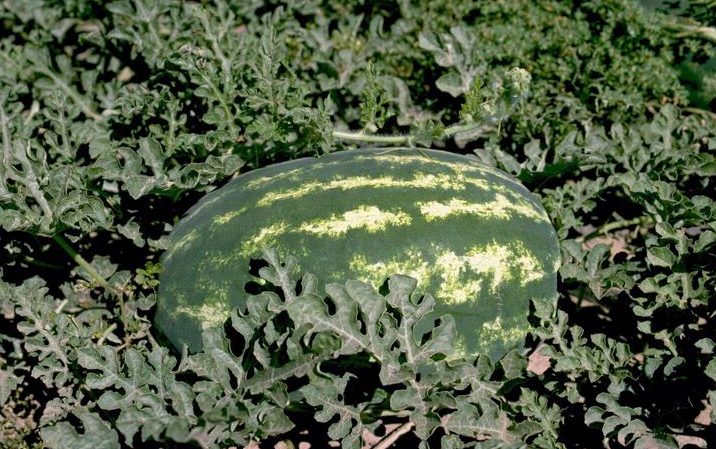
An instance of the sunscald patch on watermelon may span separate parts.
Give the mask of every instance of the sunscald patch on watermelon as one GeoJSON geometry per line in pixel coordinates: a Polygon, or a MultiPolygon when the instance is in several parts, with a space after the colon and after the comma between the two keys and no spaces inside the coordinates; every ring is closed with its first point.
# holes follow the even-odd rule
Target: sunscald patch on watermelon
{"type": "Polygon", "coordinates": [[[361,205],[355,209],[349,210],[338,216],[334,215],[325,219],[318,219],[308,222],[301,223],[298,227],[298,231],[314,234],[321,237],[339,237],[354,229],[364,229],[368,232],[375,232],[384,231],[391,226],[406,226],[411,224],[412,220],[411,216],[400,210],[386,211],[382,210],[375,206],[361,205]]]}
{"type": "Polygon", "coordinates": [[[479,163],[476,159],[435,150],[403,150],[361,149],[274,165],[241,176],[203,198],[175,228],[163,264],[156,323],[174,345],[187,344],[192,351],[201,348],[200,329],[218,325],[245,299],[244,285],[255,280],[248,272],[250,259],[260,257],[263,248],[270,247],[297,257],[304,271],[311,272],[327,283],[357,278],[378,286],[390,275],[400,273],[416,277],[420,290],[431,293],[438,301],[433,317],[448,313],[455,318],[460,347],[467,352],[481,351],[496,357],[519,345],[528,330],[527,313],[530,297],[556,298],[556,272],[559,265],[559,250],[556,235],[542,206],[524,187],[504,173],[479,163]]]}

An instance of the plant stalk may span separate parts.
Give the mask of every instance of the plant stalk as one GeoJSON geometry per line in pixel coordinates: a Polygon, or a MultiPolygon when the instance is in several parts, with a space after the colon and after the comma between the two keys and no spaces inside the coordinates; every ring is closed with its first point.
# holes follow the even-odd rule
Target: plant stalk
{"type": "Polygon", "coordinates": [[[124,296],[122,291],[110,285],[106,279],[83,257],[69,244],[66,239],[59,234],[55,234],[52,239],[72,258],[75,263],[85,271],[96,284],[108,290],[118,297],[120,312],[120,319],[125,329],[127,328],[127,322],[125,308],[124,296]]]}
{"type": "Polygon", "coordinates": [[[374,445],[370,449],[386,449],[396,442],[400,437],[407,433],[411,431],[415,425],[413,422],[407,422],[396,429],[387,435],[374,445]]]}
{"type": "MultiPolygon", "coordinates": [[[[392,145],[397,145],[404,144],[411,145],[416,137],[410,134],[404,135],[381,135],[367,134],[363,132],[351,132],[334,130],[332,134],[335,139],[357,142],[372,143],[392,145]]],[[[469,132],[483,129],[487,126],[482,122],[477,123],[472,123],[455,125],[445,128],[441,135],[435,138],[438,140],[449,138],[461,133],[469,132]]]]}
{"type": "Polygon", "coordinates": [[[605,224],[599,227],[595,230],[587,235],[581,236],[576,239],[577,242],[586,242],[614,230],[629,227],[635,225],[645,225],[653,223],[652,219],[645,217],[639,217],[628,220],[621,220],[605,224]]]}
{"type": "Polygon", "coordinates": [[[333,137],[337,139],[350,141],[370,143],[389,144],[405,144],[411,142],[414,136],[406,135],[372,135],[359,132],[353,132],[333,131],[333,137]]]}
{"type": "Polygon", "coordinates": [[[72,258],[74,262],[89,274],[89,275],[95,283],[103,287],[109,287],[108,283],[106,279],[70,245],[65,238],[58,234],[54,234],[53,240],[72,258]]]}

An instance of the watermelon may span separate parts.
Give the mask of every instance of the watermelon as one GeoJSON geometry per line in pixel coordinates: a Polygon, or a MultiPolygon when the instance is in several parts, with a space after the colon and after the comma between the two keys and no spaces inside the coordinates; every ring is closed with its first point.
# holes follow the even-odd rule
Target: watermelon
{"type": "Polygon", "coordinates": [[[163,256],[155,324],[176,348],[184,344],[193,352],[201,348],[201,329],[222,325],[234,309],[246,301],[245,285],[258,280],[249,273],[250,260],[260,258],[264,247],[275,248],[281,254],[295,256],[304,272],[310,272],[326,283],[358,279],[379,287],[391,274],[405,274],[418,280],[418,290],[432,294],[437,304],[432,316],[453,315],[457,327],[456,346],[461,353],[485,353],[496,359],[510,349],[520,347],[529,328],[527,318],[530,298],[556,299],[560,255],[557,237],[548,216],[536,197],[512,177],[471,157],[435,150],[391,149],[358,149],[280,163],[243,174],[202,198],[173,229],[168,249],[163,256]]]}

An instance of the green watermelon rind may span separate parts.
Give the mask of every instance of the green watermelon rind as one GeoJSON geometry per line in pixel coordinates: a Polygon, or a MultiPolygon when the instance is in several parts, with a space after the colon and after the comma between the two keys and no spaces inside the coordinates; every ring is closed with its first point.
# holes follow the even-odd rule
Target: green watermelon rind
{"type": "Polygon", "coordinates": [[[171,244],[162,259],[163,266],[155,324],[175,347],[186,344],[192,352],[201,348],[201,329],[221,325],[234,308],[245,303],[244,285],[257,280],[248,273],[250,259],[259,258],[265,246],[298,258],[302,270],[316,275],[325,283],[358,278],[379,287],[390,274],[406,274],[419,280],[419,288],[436,297],[435,317],[449,312],[456,320],[460,351],[488,353],[497,358],[508,349],[519,347],[529,329],[527,314],[530,298],[556,298],[556,274],[560,264],[558,240],[547,215],[537,198],[511,176],[468,157],[437,150],[358,149],[280,163],[244,174],[202,198],[177,225],[171,235],[171,244]]]}

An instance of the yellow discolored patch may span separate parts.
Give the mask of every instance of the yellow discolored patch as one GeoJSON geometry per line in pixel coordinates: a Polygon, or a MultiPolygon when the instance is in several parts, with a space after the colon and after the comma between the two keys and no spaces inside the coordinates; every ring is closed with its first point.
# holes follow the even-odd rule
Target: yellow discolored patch
{"type": "Polygon", "coordinates": [[[542,278],[544,274],[542,266],[538,259],[526,248],[522,242],[516,242],[510,245],[501,245],[494,243],[481,247],[475,247],[463,255],[457,255],[451,252],[446,252],[439,255],[435,265],[442,279],[438,294],[452,303],[461,303],[469,300],[479,295],[482,283],[474,280],[473,273],[479,273],[482,280],[488,274],[491,278],[489,285],[490,293],[495,294],[503,283],[511,280],[515,275],[519,277],[522,286],[534,280],[542,278]]]}
{"type": "Polygon", "coordinates": [[[492,343],[498,341],[506,344],[507,345],[520,341],[525,338],[525,337],[528,332],[527,326],[514,326],[504,327],[501,316],[499,316],[491,322],[483,323],[480,333],[480,337],[478,342],[478,346],[482,351],[486,351],[490,347],[492,343]]]}
{"type": "Polygon", "coordinates": [[[412,220],[408,214],[401,211],[394,212],[381,210],[375,206],[368,206],[362,205],[357,208],[346,212],[339,216],[334,215],[327,219],[320,219],[301,224],[298,228],[300,231],[320,235],[335,237],[339,236],[353,229],[364,229],[370,232],[375,232],[384,230],[388,226],[394,226],[409,225],[412,220]]]}
{"type": "Polygon", "coordinates": [[[241,253],[244,255],[258,254],[263,248],[272,246],[277,237],[288,232],[290,228],[286,222],[279,222],[271,225],[260,230],[259,233],[249,238],[242,243],[241,248],[241,253]]]}
{"type": "Polygon", "coordinates": [[[561,257],[557,256],[559,257],[555,257],[554,263],[553,266],[553,270],[555,273],[558,272],[561,267],[562,263],[561,257]]]}
{"type": "Polygon", "coordinates": [[[196,229],[192,229],[191,231],[180,239],[165,252],[164,257],[165,261],[172,257],[174,253],[181,250],[199,237],[199,233],[196,229]]]}
{"type": "Polygon", "coordinates": [[[519,269],[521,277],[521,285],[525,285],[529,283],[540,279],[545,276],[543,265],[539,262],[533,254],[526,252],[528,253],[517,254],[515,264],[519,269]]]}
{"type": "Polygon", "coordinates": [[[419,203],[418,205],[422,214],[427,221],[431,221],[448,217],[452,215],[465,214],[470,214],[485,217],[493,217],[507,220],[516,215],[520,215],[533,220],[540,221],[549,221],[545,212],[525,200],[511,200],[501,193],[497,193],[494,200],[481,203],[471,203],[458,198],[454,198],[447,202],[432,201],[419,203]]]}
{"type": "Polygon", "coordinates": [[[202,257],[198,271],[203,272],[210,273],[217,268],[221,268],[231,264],[237,263],[241,258],[240,251],[224,252],[215,251],[217,252],[205,252],[202,257]]]}
{"type": "MultiPolygon", "coordinates": [[[[518,245],[507,246],[494,244],[488,246],[471,250],[464,258],[470,270],[474,272],[484,273],[488,272],[492,274],[492,280],[490,284],[490,290],[493,294],[500,285],[511,277],[511,272],[516,268],[521,270],[522,266],[514,258],[521,256],[528,257],[523,253],[526,251],[523,247],[518,250],[518,245]]],[[[538,264],[534,256],[533,261],[538,264]]]]}
{"type": "Polygon", "coordinates": [[[440,160],[429,157],[429,154],[423,155],[411,155],[384,153],[386,154],[366,155],[358,159],[374,160],[388,162],[401,165],[410,164],[427,164],[435,166],[440,166],[451,169],[457,174],[461,174],[472,171],[476,171],[493,175],[513,183],[513,179],[501,171],[475,161],[476,162],[453,162],[440,160]]]}
{"type": "MultiPolygon", "coordinates": [[[[460,256],[450,251],[446,251],[439,255],[433,267],[433,275],[437,277],[440,281],[436,295],[451,303],[459,304],[467,302],[477,297],[481,291],[482,285],[482,280],[472,277],[468,280],[469,261],[466,260],[464,256],[460,256]]],[[[490,269],[487,267],[481,267],[485,269],[479,271],[484,273],[490,269]]]]}
{"type": "Polygon", "coordinates": [[[452,343],[454,351],[446,357],[448,361],[453,360],[459,360],[469,353],[465,337],[463,334],[458,332],[454,337],[452,343]]]}
{"type": "Polygon", "coordinates": [[[455,175],[455,176],[458,181],[462,183],[471,185],[479,189],[487,190],[491,190],[503,192],[508,190],[502,185],[497,184],[488,182],[486,179],[480,178],[476,178],[466,177],[459,173],[455,175]]]}
{"type": "Polygon", "coordinates": [[[364,280],[376,286],[382,283],[389,275],[398,274],[406,275],[418,280],[418,285],[422,287],[432,274],[431,268],[425,258],[421,251],[414,249],[408,249],[400,259],[394,259],[385,261],[371,262],[364,255],[358,254],[353,256],[349,263],[350,270],[354,273],[359,273],[364,280]]]}
{"type": "Polygon", "coordinates": [[[246,208],[241,208],[241,209],[228,212],[219,216],[215,217],[212,222],[212,225],[224,225],[228,223],[243,213],[248,209],[246,208]]]}
{"type": "MultiPolygon", "coordinates": [[[[410,179],[397,179],[391,176],[374,177],[358,176],[336,179],[324,182],[311,182],[286,190],[269,192],[257,202],[258,206],[266,207],[277,201],[288,199],[297,199],[314,193],[332,190],[341,190],[346,191],[361,188],[434,188],[446,190],[463,190],[468,182],[464,178],[452,176],[445,174],[435,174],[417,173],[410,179]]],[[[486,181],[483,188],[488,188],[486,181]]],[[[472,180],[476,183],[482,180],[472,180]]]]}
{"type": "Polygon", "coordinates": [[[429,284],[438,285],[435,294],[441,301],[453,304],[459,304],[475,300],[481,293],[483,288],[489,288],[490,294],[495,294],[504,283],[518,277],[522,286],[532,281],[542,278],[544,274],[541,263],[520,241],[509,245],[500,245],[495,243],[473,248],[465,254],[458,254],[453,251],[434,248],[435,258],[429,257],[417,249],[407,250],[405,255],[388,260],[373,262],[363,255],[355,255],[350,263],[351,270],[362,274],[371,282],[375,284],[381,283],[389,276],[396,273],[405,274],[417,279],[421,288],[429,284]]]}
{"type": "Polygon", "coordinates": [[[205,329],[222,325],[230,313],[230,309],[226,303],[219,303],[214,302],[210,303],[205,303],[198,307],[192,307],[185,305],[181,306],[176,309],[177,313],[184,314],[196,319],[200,322],[203,329],[205,329]]]}
{"type": "Polygon", "coordinates": [[[293,169],[284,171],[280,173],[275,174],[272,176],[267,176],[255,179],[245,183],[246,188],[259,188],[269,183],[294,177],[297,177],[299,173],[307,171],[307,167],[301,167],[293,169]]]}

